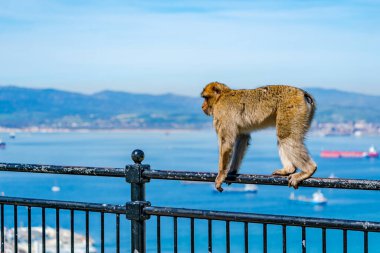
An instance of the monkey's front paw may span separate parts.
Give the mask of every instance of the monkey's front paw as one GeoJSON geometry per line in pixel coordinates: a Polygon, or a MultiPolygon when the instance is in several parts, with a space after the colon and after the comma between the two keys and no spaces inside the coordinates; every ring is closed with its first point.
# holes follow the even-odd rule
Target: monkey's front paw
{"type": "Polygon", "coordinates": [[[224,181],[226,177],[226,175],[222,174],[218,174],[218,175],[215,180],[215,188],[220,192],[224,191],[223,190],[223,188],[221,186],[224,181]]]}
{"type": "Polygon", "coordinates": [[[298,176],[300,175],[294,174],[291,175],[289,175],[288,178],[288,185],[289,187],[293,187],[294,189],[298,189],[298,185],[300,182],[301,181],[298,176]]]}
{"type": "Polygon", "coordinates": [[[217,178],[215,181],[215,186],[216,190],[219,190],[217,191],[222,192],[223,190],[223,188],[221,186],[223,182],[224,181],[220,180],[217,178]]]}
{"type": "Polygon", "coordinates": [[[217,191],[222,192],[223,191],[223,187],[222,189],[221,184],[215,183],[215,187],[217,191]]]}

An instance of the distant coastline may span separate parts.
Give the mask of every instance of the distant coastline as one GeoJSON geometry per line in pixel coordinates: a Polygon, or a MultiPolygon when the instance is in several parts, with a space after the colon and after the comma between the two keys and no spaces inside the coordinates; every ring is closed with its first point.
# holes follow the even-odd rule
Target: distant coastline
{"type": "MultiPolygon", "coordinates": [[[[153,95],[111,91],[105,91],[92,94],[83,94],[51,89],[33,89],[11,86],[0,86],[0,127],[6,128],[6,131],[45,132],[98,131],[118,131],[145,130],[150,131],[197,130],[208,129],[212,127],[212,118],[205,116],[201,109],[202,97],[189,97],[172,94],[153,95]]],[[[313,123],[313,132],[317,131],[321,135],[357,135],[378,135],[380,130],[380,96],[373,96],[350,92],[317,88],[307,88],[308,92],[313,95],[317,102],[317,109],[313,123]]]]}
{"type": "MultiPolygon", "coordinates": [[[[154,128],[155,127],[130,128],[63,128],[45,127],[35,126],[19,128],[13,128],[0,126],[0,133],[15,133],[19,132],[28,133],[67,133],[74,132],[78,133],[97,132],[160,132],[168,134],[175,132],[185,132],[208,131],[214,131],[211,125],[208,126],[198,127],[154,128]]],[[[315,122],[310,130],[310,134],[314,135],[331,137],[336,136],[353,136],[357,137],[366,136],[380,136],[380,123],[373,123],[362,121],[357,122],[339,123],[319,123],[315,122]]],[[[267,132],[272,130],[263,130],[267,132]]]]}
{"type": "Polygon", "coordinates": [[[212,130],[212,128],[166,128],[168,129],[160,128],[122,128],[104,129],[98,128],[100,129],[87,128],[89,129],[83,128],[79,129],[65,128],[54,128],[38,127],[18,128],[14,128],[0,127],[0,133],[72,133],[70,132],[77,133],[102,132],[160,132],[164,133],[183,132],[188,132],[205,131],[212,130]]]}

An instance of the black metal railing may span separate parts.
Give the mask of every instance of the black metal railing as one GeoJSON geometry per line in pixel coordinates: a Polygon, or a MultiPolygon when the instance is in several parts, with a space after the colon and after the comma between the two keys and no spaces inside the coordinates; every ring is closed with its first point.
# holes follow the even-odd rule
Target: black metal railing
{"type": "MultiPolygon", "coordinates": [[[[363,233],[363,252],[369,252],[368,233],[380,232],[380,222],[291,216],[233,212],[215,211],[153,206],[145,199],[145,185],[152,179],[211,182],[215,181],[216,173],[209,173],[153,170],[147,165],[140,164],[144,158],[144,153],[140,150],[134,150],[131,157],[135,163],[124,168],[82,167],[0,163],[0,171],[60,174],[117,177],[125,178],[131,187],[130,199],[126,204],[120,205],[62,201],[9,197],[0,196],[1,218],[1,252],[5,252],[5,236],[4,225],[5,207],[13,207],[13,251],[18,253],[18,206],[27,206],[28,240],[28,252],[32,252],[32,235],[31,231],[32,217],[32,209],[41,209],[42,245],[42,252],[46,252],[46,210],[55,210],[56,238],[56,252],[60,252],[60,212],[68,209],[70,220],[70,235],[71,253],[75,250],[74,222],[76,212],[85,212],[85,236],[86,252],[90,252],[90,239],[89,235],[90,225],[90,213],[100,213],[100,251],[105,253],[105,225],[104,218],[105,214],[111,214],[116,216],[115,246],[116,252],[120,252],[120,216],[125,215],[127,219],[131,221],[130,238],[131,252],[146,252],[146,221],[152,216],[156,216],[156,252],[162,252],[162,233],[161,220],[165,217],[173,218],[173,251],[178,253],[178,219],[186,219],[190,220],[190,252],[196,252],[196,237],[195,232],[196,220],[207,220],[207,252],[213,252],[213,224],[217,221],[225,221],[225,252],[231,252],[231,222],[243,224],[242,240],[244,244],[244,252],[249,252],[250,243],[249,224],[262,224],[262,252],[268,252],[268,226],[276,225],[281,227],[282,243],[281,248],[284,253],[288,251],[288,227],[299,227],[301,231],[300,248],[303,253],[307,251],[307,228],[321,229],[321,246],[322,252],[327,252],[327,229],[342,230],[343,252],[347,252],[348,238],[347,231],[359,231],[363,233]]],[[[300,186],[309,187],[372,190],[380,190],[380,181],[374,180],[311,178],[302,182],[300,186]]],[[[227,178],[227,182],[247,184],[282,185],[287,185],[287,177],[255,175],[239,175],[227,178]]]]}

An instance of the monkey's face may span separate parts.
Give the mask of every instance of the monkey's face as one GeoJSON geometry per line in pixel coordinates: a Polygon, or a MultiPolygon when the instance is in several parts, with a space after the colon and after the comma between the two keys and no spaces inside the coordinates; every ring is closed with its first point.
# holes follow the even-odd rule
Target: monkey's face
{"type": "Polygon", "coordinates": [[[212,115],[213,109],[214,104],[217,102],[220,96],[225,90],[229,90],[229,88],[225,85],[221,83],[215,82],[213,82],[206,85],[201,94],[201,97],[205,99],[202,105],[202,109],[206,115],[212,115]]]}
{"type": "Polygon", "coordinates": [[[202,105],[202,109],[206,115],[210,116],[211,114],[212,116],[212,109],[213,105],[215,102],[215,95],[213,91],[212,93],[212,89],[210,89],[209,85],[204,88],[202,93],[201,94],[202,98],[204,98],[204,101],[202,105]]]}
{"type": "Polygon", "coordinates": [[[210,116],[211,114],[212,109],[212,105],[210,105],[210,98],[206,96],[202,96],[204,99],[204,101],[202,105],[202,109],[206,115],[210,116]]]}

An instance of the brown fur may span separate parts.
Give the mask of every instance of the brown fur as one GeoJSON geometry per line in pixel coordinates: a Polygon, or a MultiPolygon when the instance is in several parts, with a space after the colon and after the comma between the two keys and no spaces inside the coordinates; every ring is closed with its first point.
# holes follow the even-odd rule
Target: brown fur
{"type": "Polygon", "coordinates": [[[250,136],[250,132],[272,126],[276,127],[278,143],[279,153],[283,168],[273,172],[274,175],[286,175],[289,179],[289,185],[297,189],[300,182],[305,179],[311,177],[317,168],[316,164],[311,158],[304,144],[304,139],[312,121],[315,110],[315,101],[311,95],[304,91],[296,87],[281,85],[273,85],[247,90],[234,90],[223,84],[218,82],[211,82],[202,91],[201,96],[205,99],[202,105],[202,110],[208,115],[213,116],[213,124],[218,135],[219,149],[219,168],[218,175],[215,181],[215,186],[219,191],[223,190],[221,186],[226,177],[228,172],[235,175],[238,171],[249,142],[250,136]],[[301,172],[295,174],[296,168],[301,169],[301,172]]]}

